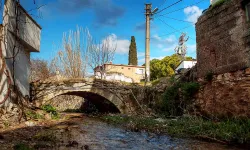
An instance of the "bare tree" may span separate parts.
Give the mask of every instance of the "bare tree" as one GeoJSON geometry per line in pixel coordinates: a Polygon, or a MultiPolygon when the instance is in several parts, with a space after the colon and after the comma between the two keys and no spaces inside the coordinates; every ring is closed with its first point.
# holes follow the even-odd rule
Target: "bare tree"
{"type": "Polygon", "coordinates": [[[69,34],[64,33],[63,38],[63,46],[62,50],[59,50],[57,54],[59,55],[55,56],[51,62],[51,69],[54,71],[60,71],[65,77],[72,78],[81,78],[86,76],[87,69],[88,53],[88,47],[90,36],[88,29],[84,29],[78,26],[76,31],[69,31],[69,34]]]}
{"type": "Polygon", "coordinates": [[[114,39],[113,35],[111,35],[107,37],[100,43],[98,44],[92,44],[89,48],[88,54],[89,60],[88,62],[91,69],[100,74],[101,79],[104,79],[105,77],[105,73],[111,68],[106,65],[108,63],[113,61],[116,50],[117,45],[116,44],[115,37],[114,39]]]}
{"type": "Polygon", "coordinates": [[[38,59],[32,59],[31,62],[31,67],[30,80],[33,82],[39,80],[44,80],[50,77],[50,72],[48,66],[48,62],[44,60],[38,59]]]}

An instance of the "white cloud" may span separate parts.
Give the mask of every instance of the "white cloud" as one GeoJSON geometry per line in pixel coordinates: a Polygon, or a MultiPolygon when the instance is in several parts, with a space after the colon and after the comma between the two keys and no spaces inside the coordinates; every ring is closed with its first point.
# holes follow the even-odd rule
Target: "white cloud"
{"type": "Polygon", "coordinates": [[[196,23],[198,18],[202,13],[202,9],[198,8],[200,7],[195,6],[191,6],[189,7],[188,7],[184,9],[184,13],[186,14],[187,18],[186,20],[191,22],[196,23]]]}
{"type": "Polygon", "coordinates": [[[107,38],[110,43],[108,44],[115,46],[116,46],[116,53],[119,54],[127,54],[129,50],[130,41],[126,39],[119,39],[116,34],[112,34],[107,37],[107,38]]]}
{"type": "Polygon", "coordinates": [[[164,50],[175,46],[176,46],[178,42],[177,37],[176,39],[175,35],[171,35],[165,38],[161,37],[157,35],[154,35],[152,38],[152,45],[154,45],[158,48],[164,51],[166,51],[164,50]]]}

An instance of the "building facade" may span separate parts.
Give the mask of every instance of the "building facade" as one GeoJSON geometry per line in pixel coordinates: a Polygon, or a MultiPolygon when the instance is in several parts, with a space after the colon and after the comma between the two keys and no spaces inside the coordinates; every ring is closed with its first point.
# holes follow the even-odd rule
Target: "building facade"
{"type": "Polygon", "coordinates": [[[145,78],[145,67],[143,66],[125,65],[119,64],[121,65],[116,64],[108,63],[110,64],[105,64],[101,66],[99,66],[94,69],[95,75],[96,78],[103,79],[111,81],[120,81],[132,83],[138,83],[144,80],[145,78]]]}
{"type": "Polygon", "coordinates": [[[10,97],[10,93],[5,91],[9,91],[10,87],[13,87],[20,92],[22,97],[30,97],[30,85],[29,81],[30,69],[30,52],[40,52],[40,40],[41,28],[38,24],[28,13],[16,0],[5,0],[3,14],[3,24],[1,27],[1,59],[0,63],[3,71],[1,71],[0,76],[0,86],[2,90],[0,94],[0,104],[4,104],[6,97],[10,97]]]}

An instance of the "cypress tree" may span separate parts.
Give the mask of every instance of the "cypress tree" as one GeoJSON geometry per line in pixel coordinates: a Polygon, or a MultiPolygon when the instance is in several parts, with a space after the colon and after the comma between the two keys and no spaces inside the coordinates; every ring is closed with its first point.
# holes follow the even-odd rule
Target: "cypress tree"
{"type": "Polygon", "coordinates": [[[137,50],[136,46],[135,37],[133,36],[131,36],[131,43],[129,49],[129,56],[128,65],[138,65],[137,54],[137,50]]]}

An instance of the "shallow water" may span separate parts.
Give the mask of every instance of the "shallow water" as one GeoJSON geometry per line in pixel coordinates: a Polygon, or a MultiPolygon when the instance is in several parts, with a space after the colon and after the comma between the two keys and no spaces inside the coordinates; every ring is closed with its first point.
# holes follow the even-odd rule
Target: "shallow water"
{"type": "Polygon", "coordinates": [[[55,121],[44,120],[36,122],[35,126],[22,125],[11,128],[4,130],[0,130],[0,150],[11,150],[19,143],[23,143],[27,145],[31,148],[42,150],[227,150],[237,150],[237,148],[227,146],[216,143],[203,142],[192,139],[185,139],[173,138],[169,136],[165,135],[160,135],[144,132],[134,132],[128,131],[122,128],[116,127],[108,124],[97,119],[88,117],[81,114],[69,113],[71,114],[61,114],[68,119],[63,119],[55,121]]]}
{"type": "MultiPolygon", "coordinates": [[[[135,132],[127,131],[124,129],[112,126],[98,120],[86,117],[84,117],[79,121],[78,125],[72,125],[70,132],[70,134],[66,135],[62,135],[61,138],[66,142],[72,140],[79,144],[69,149],[79,149],[102,150],[128,150],[126,149],[133,150],[160,150],[185,149],[210,150],[212,149],[214,150],[237,149],[216,143],[212,143],[197,141],[195,140],[172,138],[166,135],[158,135],[150,133],[144,132],[135,132]]],[[[62,145],[59,149],[64,149],[62,145]]]]}

